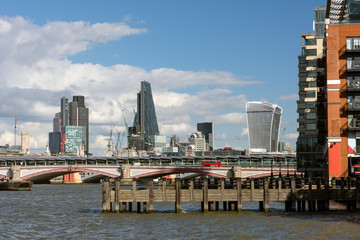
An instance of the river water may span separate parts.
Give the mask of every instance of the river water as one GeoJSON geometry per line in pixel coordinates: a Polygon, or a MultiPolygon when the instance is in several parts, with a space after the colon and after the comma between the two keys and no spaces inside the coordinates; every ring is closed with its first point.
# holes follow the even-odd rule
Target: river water
{"type": "Polygon", "coordinates": [[[200,203],[182,203],[182,214],[174,214],[174,203],[155,204],[155,213],[151,214],[125,213],[109,213],[105,214],[101,212],[101,184],[64,185],[60,184],[50,184],[48,185],[34,185],[32,191],[14,192],[0,191],[0,239],[360,239],[360,212],[333,211],[321,213],[287,213],[283,211],[284,203],[270,203],[271,213],[267,214],[258,211],[258,203],[243,203],[244,212],[240,213],[219,211],[205,214],[200,212],[200,203]]]}

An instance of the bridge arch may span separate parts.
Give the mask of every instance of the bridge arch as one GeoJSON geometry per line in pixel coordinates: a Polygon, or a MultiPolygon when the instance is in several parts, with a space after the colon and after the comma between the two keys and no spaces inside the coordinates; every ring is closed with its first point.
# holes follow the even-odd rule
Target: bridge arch
{"type": "Polygon", "coordinates": [[[131,177],[136,178],[153,178],[162,177],[167,175],[185,173],[192,173],[200,175],[207,175],[212,176],[218,178],[230,178],[227,176],[221,175],[206,169],[183,168],[182,168],[174,168],[170,169],[166,169],[144,173],[137,175],[131,177]]]}
{"type": "Polygon", "coordinates": [[[31,174],[26,175],[21,179],[24,180],[29,180],[35,182],[45,182],[50,181],[50,179],[60,176],[71,173],[82,172],[88,172],[98,174],[104,177],[108,177],[112,178],[119,177],[119,175],[112,174],[104,171],[101,171],[89,168],[78,168],[80,167],[75,168],[71,168],[65,167],[66,168],[61,168],[47,169],[40,171],[35,172],[31,174]]]}

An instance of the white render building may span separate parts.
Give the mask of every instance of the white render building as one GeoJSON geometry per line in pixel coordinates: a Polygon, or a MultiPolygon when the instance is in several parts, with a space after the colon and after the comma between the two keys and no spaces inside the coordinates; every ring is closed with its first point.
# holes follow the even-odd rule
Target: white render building
{"type": "Polygon", "coordinates": [[[265,102],[248,102],[246,105],[247,118],[249,137],[249,143],[250,149],[265,149],[269,152],[275,152],[277,147],[280,126],[281,120],[282,108],[277,105],[265,102]]]}
{"type": "Polygon", "coordinates": [[[206,147],[205,136],[202,132],[198,131],[191,134],[189,139],[190,145],[194,145],[195,146],[194,151],[197,152],[206,151],[206,147]]]}

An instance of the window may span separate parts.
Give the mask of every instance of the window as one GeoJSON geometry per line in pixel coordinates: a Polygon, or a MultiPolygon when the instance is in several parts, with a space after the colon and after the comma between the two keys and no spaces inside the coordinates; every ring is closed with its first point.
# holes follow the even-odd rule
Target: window
{"type": "Polygon", "coordinates": [[[299,82],[306,82],[306,77],[299,77],[299,82]]]}
{"type": "Polygon", "coordinates": [[[316,39],[305,39],[305,45],[316,45],[316,39]]]}
{"type": "Polygon", "coordinates": [[[299,73],[306,73],[306,68],[304,67],[300,67],[299,69],[299,73]]]}
{"type": "Polygon", "coordinates": [[[317,77],[317,71],[308,71],[308,77],[317,77]]]}
{"type": "Polygon", "coordinates": [[[305,86],[299,86],[299,91],[302,92],[304,91],[305,86]]]}
{"type": "Polygon", "coordinates": [[[310,81],[312,82],[308,82],[308,87],[316,87],[317,85],[316,81],[310,81]]]}
{"type": "Polygon", "coordinates": [[[307,124],[306,129],[309,130],[316,130],[316,124],[307,124]]]}
{"type": "Polygon", "coordinates": [[[347,38],[346,41],[346,49],[349,50],[360,50],[360,37],[350,37],[352,38],[347,38]]]}
{"type": "Polygon", "coordinates": [[[306,115],[306,119],[316,119],[316,113],[307,113],[306,115]]]}
{"type": "Polygon", "coordinates": [[[306,55],[309,56],[316,56],[317,54],[317,50],[315,49],[306,49],[306,55]]]}
{"type": "Polygon", "coordinates": [[[306,93],[306,97],[309,98],[314,98],[316,95],[315,91],[307,91],[306,93]]]}
{"type": "Polygon", "coordinates": [[[307,104],[306,102],[306,107],[309,108],[315,108],[316,106],[315,102],[308,102],[307,104]]]}
{"type": "Polygon", "coordinates": [[[310,60],[307,62],[308,66],[312,66],[315,67],[317,66],[317,60],[310,60]]]}
{"type": "Polygon", "coordinates": [[[299,64],[306,64],[307,62],[305,57],[300,57],[299,60],[299,64]]]}
{"type": "Polygon", "coordinates": [[[359,70],[360,68],[360,57],[348,57],[347,60],[347,69],[350,70],[359,70]]]}
{"type": "Polygon", "coordinates": [[[299,103],[298,105],[298,109],[304,109],[306,106],[306,104],[304,103],[299,103]]]}

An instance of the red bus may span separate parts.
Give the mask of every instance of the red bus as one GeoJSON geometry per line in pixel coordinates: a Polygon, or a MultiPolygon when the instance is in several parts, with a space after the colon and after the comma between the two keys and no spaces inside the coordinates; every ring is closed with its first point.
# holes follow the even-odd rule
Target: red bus
{"type": "Polygon", "coordinates": [[[201,162],[201,166],[214,166],[221,167],[221,161],[219,160],[220,161],[216,160],[202,160],[201,162]]]}

